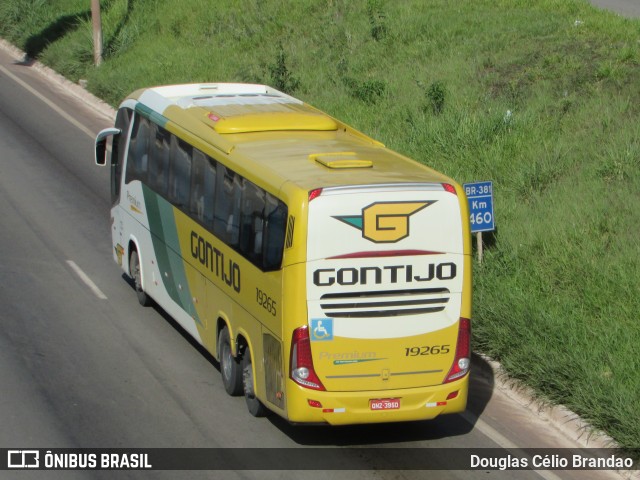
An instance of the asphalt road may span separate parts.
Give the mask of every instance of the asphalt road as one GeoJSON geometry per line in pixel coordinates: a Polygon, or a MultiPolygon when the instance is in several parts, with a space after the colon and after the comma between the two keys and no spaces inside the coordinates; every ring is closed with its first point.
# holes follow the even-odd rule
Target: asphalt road
{"type": "Polygon", "coordinates": [[[623,16],[630,17],[640,17],[640,0],[588,0],[594,5],[601,8],[610,10],[623,16]]]}
{"type": "MultiPolygon", "coordinates": [[[[381,447],[417,447],[436,464],[442,460],[442,451],[429,452],[434,448],[525,447],[571,447],[575,445],[549,424],[493,388],[494,379],[474,374],[469,413],[417,423],[334,428],[292,426],[274,416],[261,420],[248,415],[243,398],[229,398],[222,387],[217,363],[188,339],[181,329],[159,308],[140,308],[133,290],[111,258],[109,231],[109,171],[93,165],[93,135],[111,122],[28,66],[0,50],[0,426],[0,448],[274,447],[279,448],[376,446],[381,447]]],[[[456,470],[435,472],[398,471],[304,472],[305,478],[441,478],[446,479],[507,478],[537,479],[606,478],[605,472],[497,472],[456,470]]],[[[298,478],[302,473],[294,471],[237,471],[217,472],[0,472],[2,478],[298,478]]],[[[352,453],[345,449],[345,466],[375,461],[372,457],[349,458],[352,453]]]]}

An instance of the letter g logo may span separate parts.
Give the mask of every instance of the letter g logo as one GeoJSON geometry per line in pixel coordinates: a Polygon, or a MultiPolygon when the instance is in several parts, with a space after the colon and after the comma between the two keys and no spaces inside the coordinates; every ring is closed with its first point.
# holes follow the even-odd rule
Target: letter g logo
{"type": "Polygon", "coordinates": [[[434,203],[434,201],[419,201],[414,202],[376,202],[362,209],[362,216],[339,216],[334,218],[343,222],[362,231],[362,236],[371,241],[377,243],[393,243],[403,239],[409,236],[409,220],[410,216],[434,203]]]}

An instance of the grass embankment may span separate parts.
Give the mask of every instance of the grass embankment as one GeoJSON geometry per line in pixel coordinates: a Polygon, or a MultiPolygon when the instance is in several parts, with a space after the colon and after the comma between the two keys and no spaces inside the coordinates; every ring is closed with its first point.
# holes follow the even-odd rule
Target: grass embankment
{"type": "Polygon", "coordinates": [[[103,1],[105,63],[93,69],[89,2],[85,0],[4,0],[0,6],[0,34],[73,80],[88,79],[88,88],[114,105],[131,90],[154,84],[209,81],[264,82],[287,91],[344,120],[399,151],[443,171],[459,181],[493,180],[498,231],[475,272],[474,348],[500,360],[512,376],[523,380],[545,397],[568,406],[628,448],[640,447],[640,235],[640,21],[621,19],[575,0],[369,1],[336,0],[296,2],[270,0],[237,2],[134,0],[103,1]]]}

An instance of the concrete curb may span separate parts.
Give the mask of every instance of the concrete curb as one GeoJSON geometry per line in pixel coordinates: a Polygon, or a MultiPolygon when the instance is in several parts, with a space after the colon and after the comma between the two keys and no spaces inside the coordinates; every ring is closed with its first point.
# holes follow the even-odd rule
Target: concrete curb
{"type": "Polygon", "coordinates": [[[26,53],[8,42],[4,39],[0,37],[0,48],[15,58],[17,62],[22,62],[27,64],[48,79],[55,83],[67,92],[81,101],[97,113],[113,122],[116,115],[116,110],[105,102],[92,94],[80,85],[73,83],[55,71],[39,62],[29,58],[26,53]]]}
{"type": "MultiPolygon", "coordinates": [[[[560,435],[580,448],[619,448],[618,443],[604,432],[597,429],[583,419],[579,415],[562,405],[555,405],[542,399],[529,387],[525,385],[520,381],[509,377],[502,365],[486,355],[474,352],[474,356],[480,358],[482,362],[474,362],[475,369],[474,373],[488,379],[492,379],[496,390],[531,413],[544,421],[560,435]]],[[[640,480],[640,472],[636,471],[621,470],[612,472],[627,480],[640,480]]]]}
{"type": "Polygon", "coordinates": [[[481,353],[475,353],[483,362],[475,372],[486,378],[493,378],[494,386],[499,389],[501,393],[539,417],[546,421],[564,437],[574,442],[581,448],[617,448],[618,446],[614,439],[595,428],[572,411],[561,405],[555,405],[541,399],[536,394],[531,388],[525,385],[520,381],[510,378],[500,363],[481,353]]]}

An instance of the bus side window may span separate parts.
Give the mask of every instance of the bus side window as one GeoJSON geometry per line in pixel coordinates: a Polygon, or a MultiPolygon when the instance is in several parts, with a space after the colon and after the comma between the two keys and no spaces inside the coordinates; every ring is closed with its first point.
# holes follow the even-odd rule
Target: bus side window
{"type": "Polygon", "coordinates": [[[204,198],[205,194],[204,190],[205,176],[205,170],[207,162],[206,156],[197,149],[193,149],[192,166],[191,187],[190,194],[191,196],[189,204],[189,215],[203,223],[204,223],[204,198]]]}
{"type": "Polygon", "coordinates": [[[229,246],[236,248],[239,240],[239,228],[240,216],[241,196],[242,190],[241,177],[231,170],[218,163],[214,224],[214,234],[229,246]]]}
{"type": "Polygon", "coordinates": [[[234,172],[233,175],[232,204],[232,212],[228,220],[227,227],[227,231],[229,235],[229,244],[234,247],[237,247],[239,242],[240,223],[241,211],[241,202],[243,186],[242,181],[244,179],[234,172]]]}
{"type": "Polygon", "coordinates": [[[193,149],[193,156],[191,186],[191,197],[189,205],[189,214],[203,224],[208,228],[213,228],[214,218],[214,198],[216,186],[216,162],[197,149],[193,149]]]}
{"type": "Polygon", "coordinates": [[[134,122],[129,149],[129,153],[126,177],[126,184],[136,179],[146,183],[147,178],[148,160],[148,153],[150,126],[148,120],[136,114],[134,122]]]}
{"type": "Polygon", "coordinates": [[[217,169],[216,162],[210,158],[206,157],[207,162],[205,167],[204,178],[204,223],[208,229],[212,229],[214,224],[214,206],[216,186],[217,169]]]}
{"type": "Polygon", "coordinates": [[[190,177],[192,156],[192,147],[176,137],[172,135],[171,144],[171,153],[168,198],[176,207],[187,210],[190,194],[190,177]]]}
{"type": "Polygon", "coordinates": [[[265,198],[266,192],[248,180],[244,179],[244,186],[241,204],[239,251],[252,262],[258,266],[262,266],[262,246],[265,203],[265,198]]]}
{"type": "Polygon", "coordinates": [[[263,269],[267,271],[279,269],[281,265],[284,246],[285,234],[288,212],[287,206],[282,202],[269,194],[267,196],[263,247],[263,269]]]}
{"type": "Polygon", "coordinates": [[[148,180],[150,187],[157,193],[163,196],[167,197],[169,169],[170,147],[170,134],[164,129],[156,124],[152,124],[151,133],[151,139],[148,180]]]}

